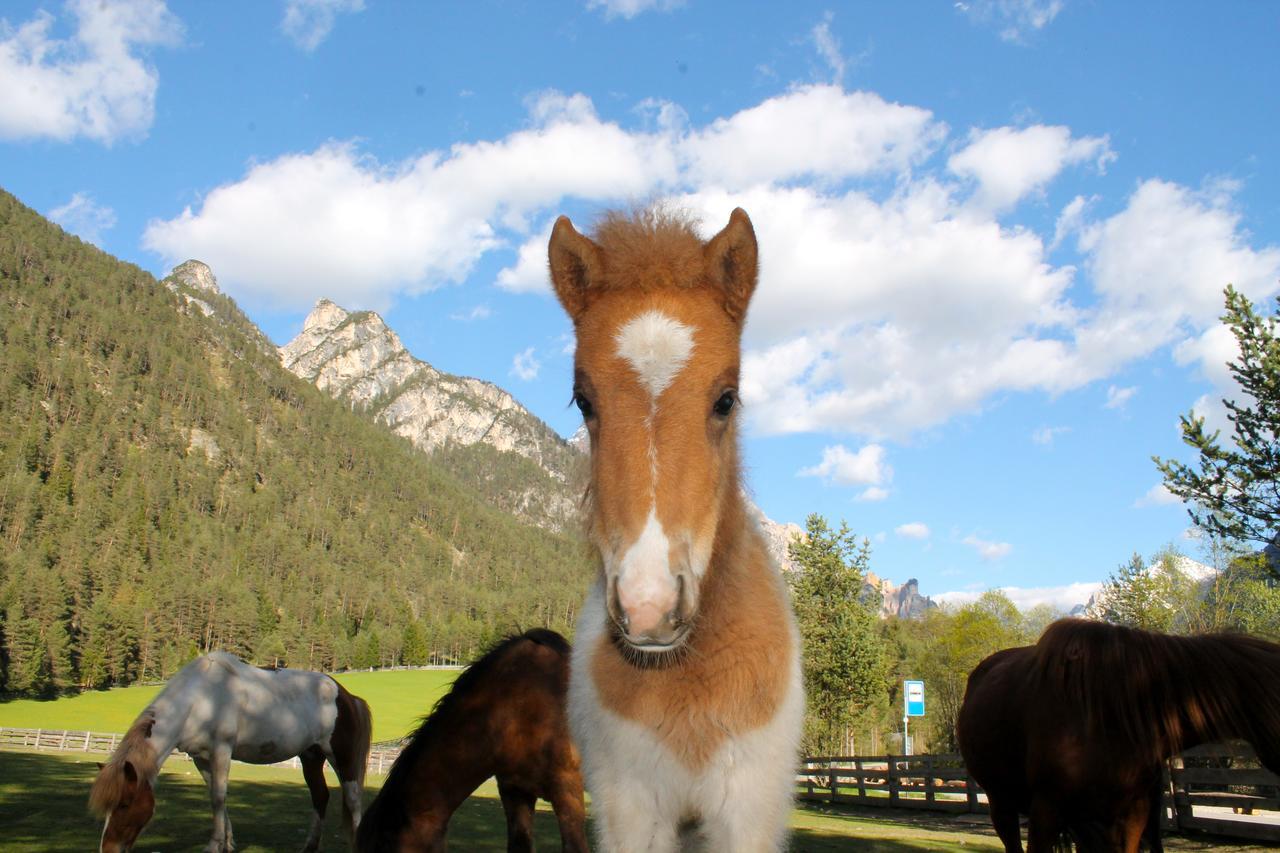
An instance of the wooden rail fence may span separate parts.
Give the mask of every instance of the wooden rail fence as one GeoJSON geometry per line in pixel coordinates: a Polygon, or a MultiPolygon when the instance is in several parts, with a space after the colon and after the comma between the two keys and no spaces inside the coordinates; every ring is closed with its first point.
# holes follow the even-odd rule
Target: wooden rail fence
{"type": "MultiPolygon", "coordinates": [[[[1260,767],[1250,746],[1240,743],[1199,746],[1170,761],[1166,774],[1163,825],[1166,831],[1198,830],[1223,836],[1280,842],[1280,777],[1260,767]]],[[[797,797],[801,800],[875,807],[891,807],[955,813],[989,813],[985,794],[967,772],[959,755],[940,754],[913,756],[853,756],[804,759],[796,779],[797,797]]]]}
{"type": "MultiPolygon", "coordinates": [[[[110,754],[118,745],[123,735],[58,729],[0,728],[0,749],[80,752],[110,754]]],[[[368,773],[385,775],[401,751],[399,746],[387,745],[376,745],[370,751],[367,768],[368,773]]],[[[301,768],[300,761],[295,757],[271,766],[301,768]]],[[[185,754],[175,753],[176,757],[186,760],[185,754]]]]}
{"type": "MultiPolygon", "coordinates": [[[[1170,761],[1165,788],[1164,828],[1169,831],[1196,830],[1223,836],[1280,842],[1280,777],[1260,767],[1252,750],[1245,744],[1218,744],[1192,749],[1170,761]]],[[[796,778],[797,797],[801,800],[878,807],[892,807],[956,813],[987,813],[986,795],[965,770],[961,756],[939,754],[914,756],[863,756],[808,758],[802,762],[796,778]]],[[[0,728],[0,749],[83,752],[109,754],[117,747],[122,735],[59,729],[0,728]]],[[[376,744],[369,754],[368,773],[386,775],[401,749],[397,744],[376,744]]],[[[300,767],[296,757],[274,766],[300,767]]]]}

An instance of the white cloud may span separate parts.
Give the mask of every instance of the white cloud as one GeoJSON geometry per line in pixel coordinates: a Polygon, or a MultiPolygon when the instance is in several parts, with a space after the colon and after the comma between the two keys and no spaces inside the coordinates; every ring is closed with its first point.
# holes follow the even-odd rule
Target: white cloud
{"type": "Polygon", "coordinates": [[[955,4],[956,8],[978,22],[998,27],[1001,39],[1015,43],[1022,43],[1031,32],[1043,30],[1061,12],[1065,5],[1064,0],[963,0],[955,4]]]}
{"type": "Polygon", "coordinates": [[[1103,408],[1112,409],[1123,409],[1137,392],[1138,388],[1134,386],[1122,387],[1112,385],[1107,388],[1107,399],[1103,408]]]}
{"type": "Polygon", "coordinates": [[[587,0],[586,8],[590,10],[603,9],[606,19],[620,18],[630,19],[646,11],[668,12],[684,5],[684,0],[587,0]]]}
{"type": "Polygon", "coordinates": [[[889,497],[889,491],[879,486],[872,486],[865,489],[854,498],[860,502],[877,502],[885,500],[889,497]]]}
{"type": "Polygon", "coordinates": [[[114,210],[108,206],[97,204],[89,194],[76,192],[66,204],[48,211],[47,217],[68,231],[75,234],[85,241],[101,246],[102,232],[109,230],[115,226],[117,220],[114,210]]]}
{"type": "Polygon", "coordinates": [[[456,321],[463,322],[472,322],[477,320],[486,319],[492,315],[492,311],[486,304],[480,304],[475,306],[468,311],[451,314],[450,318],[456,321]]]}
{"type": "Polygon", "coordinates": [[[499,271],[495,283],[501,289],[516,293],[551,293],[547,256],[550,235],[554,221],[549,221],[530,238],[519,246],[515,263],[499,271]]]}
{"type": "Polygon", "coordinates": [[[1087,206],[1093,200],[1077,195],[1061,211],[1055,223],[1054,236],[1049,246],[1050,250],[1056,249],[1071,234],[1079,231],[1084,221],[1084,214],[1087,206]]]}
{"type": "Polygon", "coordinates": [[[824,20],[812,28],[810,36],[819,55],[830,69],[833,83],[842,84],[846,69],[846,62],[841,50],[841,46],[839,40],[831,30],[830,26],[834,17],[833,13],[829,11],[824,15],[824,20]]]}
{"type": "Polygon", "coordinates": [[[510,374],[524,381],[531,381],[537,377],[541,366],[540,361],[536,358],[534,346],[514,355],[510,374]]]}
{"type": "Polygon", "coordinates": [[[1152,487],[1141,497],[1135,501],[1134,507],[1139,508],[1180,504],[1181,500],[1168,489],[1164,484],[1160,483],[1152,487]]]}
{"type": "Polygon", "coordinates": [[[1035,444],[1046,446],[1053,444],[1057,436],[1066,434],[1071,431],[1071,427],[1059,426],[1055,427],[1043,426],[1034,431],[1031,438],[1035,444]]]}
{"type": "Polygon", "coordinates": [[[447,154],[433,151],[398,165],[384,165],[360,153],[353,143],[329,143],[313,153],[288,155],[252,167],[242,180],[211,190],[198,210],[188,208],[175,219],[151,221],[144,234],[143,245],[170,261],[199,256],[217,270],[219,279],[234,296],[262,304],[293,307],[311,305],[317,293],[354,307],[383,307],[396,292],[417,292],[464,279],[482,254],[506,244],[500,230],[527,230],[527,216],[565,197],[618,198],[639,195],[674,174],[672,154],[645,134],[630,135],[615,124],[601,122],[585,97],[546,93],[529,103],[533,125],[499,141],[455,145],[447,154]]]}
{"type": "Polygon", "coordinates": [[[1038,125],[1025,128],[1002,127],[988,130],[974,130],[970,134],[967,146],[949,158],[948,167],[955,174],[976,180],[979,185],[972,202],[982,208],[998,211],[1008,210],[1029,193],[1041,190],[1067,166],[1090,163],[1101,172],[1115,157],[1106,137],[1073,138],[1068,127],[1038,125]]]}
{"type": "Polygon", "coordinates": [[[802,86],[725,118],[717,119],[677,144],[687,161],[688,177],[694,184],[736,189],[808,177],[828,182],[870,173],[903,171],[926,157],[945,138],[946,126],[934,120],[929,110],[886,102],[877,94],[859,91],[847,92],[837,85],[802,86]]]}
{"type": "Polygon", "coordinates": [[[735,113],[698,125],[675,103],[649,100],[622,114],[634,127],[600,119],[588,97],[551,91],[529,98],[527,124],[510,134],[383,164],[343,141],[253,165],[239,180],[217,187],[176,218],[150,222],[143,243],[169,263],[197,256],[212,264],[226,290],[245,302],[303,309],[323,294],[353,307],[384,308],[394,297],[466,280],[481,259],[505,253],[495,284],[514,293],[548,293],[544,251],[551,222],[569,201],[596,208],[663,195],[702,218],[705,235],[720,228],[736,205],[750,211],[761,243],[761,278],[745,330],[742,392],[755,430],[763,434],[810,431],[856,434],[866,441],[908,437],[962,414],[980,412],[994,396],[1018,391],[1057,394],[1109,378],[1135,359],[1176,344],[1191,366],[1209,357],[1210,339],[1194,343],[1217,323],[1223,283],[1232,279],[1256,300],[1275,291],[1280,248],[1253,248],[1226,183],[1197,191],[1158,180],[1140,183],[1114,216],[1090,219],[1090,200],[1079,197],[1060,212],[1052,239],[1074,235],[1082,266],[1052,264],[1046,236],[1025,225],[1004,227],[995,208],[1040,191],[1072,162],[1104,165],[1111,154],[1104,137],[1079,138],[1063,127],[997,128],[974,133],[955,157],[942,157],[950,131],[927,110],[829,84],[796,87],[735,113]],[[1018,153],[1008,176],[997,175],[983,146],[999,143],[1018,153]]]}
{"type": "Polygon", "coordinates": [[[299,48],[308,52],[314,51],[330,35],[339,14],[359,12],[364,10],[364,0],[285,0],[285,8],[280,30],[299,48]]]}
{"type": "Polygon", "coordinates": [[[68,39],[53,38],[56,18],[41,10],[30,20],[14,28],[5,20],[0,20],[0,105],[0,139],[52,138],[63,142],[82,137],[109,144],[121,138],[144,137],[153,122],[158,72],[138,55],[140,49],[158,45],[173,46],[181,40],[182,25],[161,0],[118,0],[108,3],[91,0],[71,0],[67,6],[76,23],[75,33],[68,39]]]}
{"type": "MultiPolygon", "coordinates": [[[[882,486],[892,480],[893,470],[885,461],[886,451],[881,445],[869,444],[852,453],[842,445],[824,447],[822,460],[819,464],[801,469],[797,476],[818,476],[830,484],[882,486]]],[[[888,493],[879,489],[863,492],[863,500],[882,500],[888,493]]]]}
{"type": "Polygon", "coordinates": [[[1077,337],[1082,359],[1113,364],[1147,354],[1157,348],[1183,340],[1216,324],[1223,309],[1222,291],[1229,282],[1256,302],[1275,293],[1280,269],[1280,248],[1270,246],[1257,250],[1248,245],[1240,214],[1232,208],[1232,187],[1222,184],[1198,191],[1157,179],[1140,183],[1123,210],[1103,221],[1085,225],[1079,237],[1080,248],[1087,253],[1086,265],[1100,305],[1077,337]]]}
{"type": "MultiPolygon", "coordinates": [[[[1061,611],[1068,612],[1077,605],[1084,605],[1103,585],[1099,582],[1080,582],[1065,585],[1027,588],[1008,586],[999,588],[1020,610],[1025,611],[1042,604],[1047,604],[1061,611]]],[[[930,597],[941,604],[958,605],[968,604],[978,599],[982,593],[972,590],[944,592],[930,597]]]]}
{"type": "Polygon", "coordinates": [[[911,522],[900,525],[893,530],[898,536],[906,538],[921,540],[929,538],[930,532],[928,526],[920,522],[911,522]]]}
{"type": "Polygon", "coordinates": [[[974,535],[968,535],[961,542],[975,549],[981,558],[988,560],[994,560],[1003,558],[1011,552],[1013,546],[1009,543],[984,540],[974,535]]]}

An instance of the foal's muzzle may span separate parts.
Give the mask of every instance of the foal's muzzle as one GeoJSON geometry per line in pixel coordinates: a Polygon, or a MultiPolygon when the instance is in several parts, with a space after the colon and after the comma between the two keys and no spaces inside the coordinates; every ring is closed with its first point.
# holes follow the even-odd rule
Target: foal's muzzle
{"type": "Polygon", "coordinates": [[[688,569],[680,569],[675,575],[674,594],[666,597],[652,596],[640,601],[628,601],[624,607],[616,575],[610,579],[607,592],[607,610],[619,633],[620,639],[636,651],[650,653],[670,651],[682,645],[687,638],[696,609],[696,596],[691,575],[688,569]]]}

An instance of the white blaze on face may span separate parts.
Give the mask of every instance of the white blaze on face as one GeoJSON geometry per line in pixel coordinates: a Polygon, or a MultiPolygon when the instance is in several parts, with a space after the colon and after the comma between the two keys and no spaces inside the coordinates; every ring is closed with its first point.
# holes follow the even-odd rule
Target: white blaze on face
{"type": "Polygon", "coordinates": [[[628,618],[628,632],[634,635],[641,635],[658,626],[677,603],[678,588],[669,567],[670,543],[654,513],[651,509],[646,525],[641,534],[625,553],[620,561],[617,576],[618,601],[628,618]]]}
{"type": "Polygon", "coordinates": [[[651,310],[637,315],[621,327],[615,337],[618,355],[627,362],[650,394],[650,411],[648,421],[651,470],[651,505],[645,528],[623,555],[618,565],[617,578],[618,601],[627,616],[629,634],[641,635],[660,624],[677,605],[678,587],[670,565],[670,541],[656,515],[657,453],[653,432],[653,425],[658,399],[688,362],[694,347],[692,328],[659,311],[651,310]]]}
{"type": "Polygon", "coordinates": [[[655,309],[640,314],[623,325],[616,335],[617,351],[620,357],[627,361],[649,391],[655,405],[658,396],[667,388],[686,364],[693,350],[693,335],[690,327],[655,309]]]}

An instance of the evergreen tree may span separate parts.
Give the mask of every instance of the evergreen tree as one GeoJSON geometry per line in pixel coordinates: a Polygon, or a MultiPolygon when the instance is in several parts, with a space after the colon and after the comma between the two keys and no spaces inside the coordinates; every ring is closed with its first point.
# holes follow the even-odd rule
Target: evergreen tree
{"type": "Polygon", "coordinates": [[[1127,564],[1120,566],[1104,583],[1090,609],[1089,616],[1118,625],[1159,632],[1185,631],[1192,620],[1197,601],[1196,584],[1177,567],[1181,555],[1172,549],[1167,549],[1149,566],[1140,555],[1135,553],[1127,564]]]}
{"type": "Polygon", "coordinates": [[[1168,490],[1195,505],[1189,511],[1195,524],[1217,538],[1270,544],[1280,532],[1280,340],[1277,336],[1280,304],[1271,316],[1260,316],[1246,297],[1229,286],[1225,292],[1226,313],[1221,318],[1235,336],[1240,356],[1227,366],[1246,396],[1243,401],[1224,400],[1233,429],[1230,444],[1221,444],[1218,432],[1206,433],[1204,419],[1191,412],[1181,418],[1182,439],[1199,453],[1199,468],[1154,457],[1168,490]]]}

